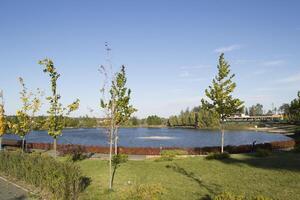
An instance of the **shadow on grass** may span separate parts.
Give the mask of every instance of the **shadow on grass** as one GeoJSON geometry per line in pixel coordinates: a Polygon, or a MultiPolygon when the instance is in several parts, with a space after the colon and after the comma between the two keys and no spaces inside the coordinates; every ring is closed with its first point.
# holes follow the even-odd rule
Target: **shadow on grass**
{"type": "Polygon", "coordinates": [[[286,152],[275,152],[277,153],[273,153],[271,156],[265,157],[257,157],[254,153],[245,155],[245,158],[229,158],[220,160],[216,160],[218,161],[226,164],[239,165],[243,165],[245,164],[253,167],[272,170],[285,170],[299,172],[300,170],[300,154],[298,153],[286,152]]]}
{"type": "Polygon", "coordinates": [[[92,181],[93,180],[89,177],[84,177],[86,176],[82,177],[81,178],[80,187],[82,193],[91,183],[92,181]]]}
{"type": "MultiPolygon", "coordinates": [[[[166,165],[166,168],[173,170],[173,171],[185,176],[190,179],[197,183],[200,187],[205,188],[210,194],[214,194],[214,195],[220,191],[220,189],[219,191],[220,186],[216,184],[211,184],[209,185],[204,183],[201,179],[202,178],[197,177],[193,172],[189,172],[185,169],[177,164],[173,164],[169,165],[166,165]]],[[[207,196],[201,198],[200,200],[207,200],[212,198],[208,195],[205,195],[207,196]]]]}
{"type": "Polygon", "coordinates": [[[28,197],[24,195],[22,195],[8,199],[9,200],[24,200],[28,199],[28,197]]]}

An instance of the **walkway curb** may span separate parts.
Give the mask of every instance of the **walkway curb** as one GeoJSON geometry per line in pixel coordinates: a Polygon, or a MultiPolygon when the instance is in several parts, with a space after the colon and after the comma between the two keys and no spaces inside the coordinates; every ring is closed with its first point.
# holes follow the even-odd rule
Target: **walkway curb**
{"type": "Polygon", "coordinates": [[[14,183],[10,181],[5,178],[0,176],[0,179],[15,186],[15,187],[19,188],[24,191],[28,193],[32,193],[30,191],[25,188],[14,183]]]}

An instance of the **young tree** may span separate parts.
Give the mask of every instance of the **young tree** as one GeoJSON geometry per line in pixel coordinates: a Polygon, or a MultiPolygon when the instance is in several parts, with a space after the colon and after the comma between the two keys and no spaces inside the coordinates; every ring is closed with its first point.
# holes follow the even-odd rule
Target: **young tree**
{"type": "Polygon", "coordinates": [[[213,79],[212,84],[209,88],[204,91],[209,100],[202,99],[202,106],[205,108],[211,109],[217,113],[220,121],[221,127],[220,126],[221,132],[221,153],[223,153],[224,145],[224,123],[227,117],[231,116],[231,115],[241,111],[243,107],[243,102],[237,98],[233,98],[232,94],[237,84],[232,81],[235,75],[234,74],[230,75],[230,65],[226,62],[224,58],[224,54],[222,53],[219,58],[219,63],[217,67],[218,68],[218,72],[217,76],[213,79]]]}
{"type": "Polygon", "coordinates": [[[40,96],[42,96],[42,92],[38,89],[36,94],[31,93],[33,92],[28,92],[27,88],[24,82],[23,78],[19,77],[19,84],[20,82],[22,88],[20,94],[20,99],[22,103],[22,108],[17,111],[16,116],[16,120],[17,122],[11,125],[12,127],[12,132],[16,134],[21,137],[22,141],[22,149],[24,152],[25,148],[25,144],[26,136],[32,129],[34,121],[34,117],[36,113],[37,112],[38,112],[41,106],[40,96]]]}
{"type": "Polygon", "coordinates": [[[66,107],[62,107],[64,106],[60,103],[61,96],[57,93],[57,81],[60,76],[60,75],[56,70],[56,69],[52,60],[48,59],[45,59],[40,61],[39,62],[40,65],[44,66],[43,72],[48,74],[50,78],[51,90],[51,96],[47,97],[48,102],[49,100],[50,107],[48,111],[47,110],[48,115],[47,119],[48,127],[48,133],[54,140],[53,147],[54,151],[54,155],[56,158],[57,150],[57,139],[62,133],[63,128],[64,130],[65,124],[65,116],[71,115],[70,114],[70,113],[78,109],[80,101],[78,99],[71,104],[66,107]]]}
{"type": "Polygon", "coordinates": [[[2,137],[5,133],[6,131],[6,127],[5,112],[4,107],[3,92],[4,91],[0,90],[0,152],[2,149],[2,137]]]}
{"type": "Polygon", "coordinates": [[[108,133],[110,150],[109,157],[109,171],[110,175],[109,188],[112,189],[113,179],[114,178],[112,170],[112,163],[113,159],[112,154],[113,144],[114,142],[115,148],[114,146],[115,152],[115,156],[117,156],[118,132],[119,126],[129,120],[131,116],[136,110],[130,103],[130,97],[131,91],[126,86],[126,81],[127,81],[125,72],[125,68],[126,67],[122,66],[120,71],[112,77],[108,77],[107,69],[103,66],[101,66],[100,71],[105,77],[104,85],[101,89],[102,96],[101,103],[101,107],[104,111],[106,116],[106,124],[108,129],[107,131],[108,133]],[[108,86],[107,83],[111,81],[111,85],[108,86]]]}

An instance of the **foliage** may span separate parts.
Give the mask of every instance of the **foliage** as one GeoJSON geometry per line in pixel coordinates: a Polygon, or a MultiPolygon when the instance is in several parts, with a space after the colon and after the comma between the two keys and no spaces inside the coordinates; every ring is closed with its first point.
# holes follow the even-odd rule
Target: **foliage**
{"type": "Polygon", "coordinates": [[[263,115],[263,105],[258,103],[256,105],[252,105],[249,109],[249,115],[252,116],[259,116],[263,115]]]}
{"type": "Polygon", "coordinates": [[[232,193],[228,192],[223,192],[219,194],[214,197],[213,200],[270,200],[272,199],[259,195],[261,196],[251,197],[247,197],[244,195],[236,195],[232,193]]]}
{"type": "Polygon", "coordinates": [[[2,137],[6,132],[7,124],[6,120],[4,107],[3,92],[4,91],[0,90],[0,101],[1,99],[0,104],[0,150],[2,150],[2,137]]]}
{"type": "Polygon", "coordinates": [[[54,147],[55,157],[56,155],[56,140],[58,136],[62,134],[62,131],[65,126],[65,115],[68,115],[79,108],[79,99],[76,100],[71,104],[66,107],[63,107],[61,103],[58,101],[62,98],[61,97],[57,92],[57,81],[60,76],[60,75],[56,70],[56,69],[52,60],[48,59],[44,59],[44,60],[39,61],[39,64],[44,66],[43,72],[48,74],[50,78],[51,88],[51,96],[47,97],[48,102],[49,100],[50,107],[48,111],[47,110],[48,116],[47,118],[48,134],[53,137],[54,141],[54,147]]]}
{"type": "Polygon", "coordinates": [[[224,121],[228,117],[229,117],[233,114],[240,112],[243,108],[243,102],[237,98],[233,98],[232,93],[236,87],[236,83],[231,80],[234,78],[235,74],[230,75],[231,70],[230,69],[230,65],[226,62],[224,58],[224,54],[222,53],[219,58],[218,75],[213,79],[212,84],[209,88],[205,90],[205,95],[209,98],[210,102],[206,100],[202,99],[202,107],[214,110],[219,116],[220,121],[224,121]]]}
{"type": "Polygon", "coordinates": [[[214,110],[202,109],[201,109],[198,114],[198,127],[201,128],[216,128],[220,127],[220,122],[218,116],[218,115],[214,110]]]}
{"type": "MultiPolygon", "coordinates": [[[[104,98],[102,99],[101,100],[101,108],[104,109],[110,110],[112,112],[112,116],[110,116],[110,120],[114,121],[116,127],[117,126],[118,126],[125,122],[129,120],[132,114],[137,111],[131,104],[130,106],[130,100],[131,90],[126,87],[125,88],[127,80],[125,70],[125,66],[122,66],[120,72],[116,74],[115,78],[112,82],[111,87],[109,91],[110,95],[110,99],[106,102],[104,98]]],[[[104,67],[100,68],[104,71],[104,67]]]]}
{"type": "Polygon", "coordinates": [[[119,165],[128,161],[128,155],[124,154],[116,154],[118,155],[114,155],[112,158],[112,165],[115,166],[121,166],[119,165]]]}
{"type": "Polygon", "coordinates": [[[55,160],[51,157],[45,156],[38,154],[25,154],[18,152],[5,152],[0,152],[0,171],[6,175],[13,177],[19,180],[25,181],[26,183],[37,187],[51,194],[51,199],[62,199],[66,200],[73,199],[78,199],[80,192],[85,188],[87,179],[82,176],[81,170],[78,166],[73,163],[69,162],[60,162],[55,160]]]}
{"type": "Polygon", "coordinates": [[[293,152],[298,153],[300,153],[300,145],[297,145],[293,150],[293,152]]]}
{"type": "Polygon", "coordinates": [[[226,152],[221,153],[217,152],[219,153],[211,153],[206,156],[205,159],[210,160],[219,160],[226,159],[230,158],[230,154],[226,152]]]}
{"type": "Polygon", "coordinates": [[[222,138],[221,147],[221,152],[223,152],[224,144],[224,130],[222,124],[227,118],[236,113],[240,113],[243,109],[243,102],[239,99],[232,96],[233,91],[236,87],[236,82],[235,84],[232,80],[236,74],[230,74],[231,70],[230,69],[230,65],[226,62],[224,58],[224,54],[222,53],[219,58],[218,71],[218,75],[213,79],[212,84],[209,88],[205,90],[205,94],[209,100],[201,99],[203,109],[213,110],[213,112],[216,112],[221,123],[222,138]]]}
{"type": "Polygon", "coordinates": [[[86,153],[85,148],[79,145],[64,145],[60,150],[60,155],[65,156],[67,155],[71,157],[71,159],[73,162],[85,159],[86,158],[88,157],[84,154],[86,153]]]}
{"type": "Polygon", "coordinates": [[[224,192],[222,193],[217,195],[212,199],[215,200],[245,200],[244,196],[240,195],[236,195],[229,192],[224,192]]]}
{"type": "Polygon", "coordinates": [[[14,122],[15,123],[9,123],[10,127],[12,133],[16,134],[21,137],[23,141],[22,146],[23,151],[24,149],[24,143],[26,135],[32,130],[34,123],[34,118],[35,114],[40,110],[41,104],[40,98],[42,95],[42,93],[38,88],[36,93],[28,92],[27,88],[23,79],[23,78],[19,77],[19,82],[21,86],[20,99],[22,103],[22,107],[18,110],[17,109],[16,118],[14,122]]]}
{"type": "Polygon", "coordinates": [[[5,113],[4,106],[3,97],[3,93],[1,89],[0,94],[0,101],[1,99],[0,106],[0,137],[1,137],[5,134],[6,130],[6,124],[5,113]]]}
{"type": "Polygon", "coordinates": [[[79,99],[78,99],[71,104],[64,108],[60,102],[58,101],[62,98],[61,97],[57,92],[57,81],[60,76],[60,75],[56,70],[56,69],[52,60],[48,59],[44,59],[44,60],[39,61],[39,64],[44,66],[43,72],[48,74],[50,78],[52,96],[46,97],[50,104],[50,107],[48,111],[47,110],[48,115],[49,115],[47,119],[48,123],[48,134],[54,138],[55,138],[60,135],[64,127],[64,115],[68,115],[79,108],[79,99]]]}
{"type": "Polygon", "coordinates": [[[184,150],[177,149],[175,150],[162,150],[160,154],[162,156],[156,159],[154,160],[158,162],[161,161],[171,161],[177,156],[184,155],[188,155],[188,152],[184,150]]]}
{"type": "Polygon", "coordinates": [[[146,120],[148,126],[149,124],[150,126],[153,125],[162,125],[163,123],[163,119],[159,117],[156,115],[150,115],[152,116],[148,116],[146,120]]]}
{"type": "Polygon", "coordinates": [[[258,157],[267,157],[272,155],[272,152],[270,150],[266,149],[258,148],[255,153],[255,156],[258,157]]]}
{"type": "Polygon", "coordinates": [[[291,101],[288,112],[288,117],[290,121],[295,122],[300,122],[300,92],[299,90],[297,97],[296,99],[295,97],[295,99],[291,101]]]}
{"type": "Polygon", "coordinates": [[[126,87],[127,80],[125,70],[125,66],[122,66],[119,72],[113,77],[109,77],[107,70],[104,66],[100,66],[100,71],[104,76],[104,83],[101,89],[102,97],[100,101],[100,105],[103,110],[105,114],[105,123],[107,130],[109,141],[110,148],[109,157],[109,172],[110,176],[109,185],[109,189],[112,189],[115,174],[118,164],[115,164],[113,172],[112,169],[113,162],[117,161],[121,161],[119,156],[112,158],[112,148],[113,142],[115,145],[115,156],[119,153],[117,152],[118,136],[118,129],[120,125],[128,121],[131,117],[133,113],[137,111],[130,103],[131,90],[126,87]],[[111,86],[106,84],[111,80],[111,86]]]}
{"type": "Polygon", "coordinates": [[[162,198],[160,197],[164,194],[165,190],[162,186],[161,184],[137,184],[135,185],[129,186],[124,189],[120,192],[121,194],[120,198],[118,199],[125,200],[158,200],[162,198]]]}

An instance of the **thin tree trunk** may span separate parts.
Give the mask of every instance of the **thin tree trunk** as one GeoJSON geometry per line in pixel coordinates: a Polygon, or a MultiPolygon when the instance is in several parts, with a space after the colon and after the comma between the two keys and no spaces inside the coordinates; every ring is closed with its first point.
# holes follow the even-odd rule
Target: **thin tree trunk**
{"type": "Polygon", "coordinates": [[[2,149],[2,136],[0,136],[0,152],[2,149]]]}
{"type": "Polygon", "coordinates": [[[115,144],[115,155],[119,154],[118,153],[118,130],[117,126],[115,130],[114,133],[115,131],[114,135],[115,141],[114,140],[115,144]]]}
{"type": "Polygon", "coordinates": [[[225,152],[224,151],[224,128],[223,124],[224,120],[222,118],[221,123],[221,153],[225,152]]]}
{"type": "Polygon", "coordinates": [[[25,136],[23,136],[22,139],[22,150],[24,153],[25,149],[25,136]]]}
{"type": "Polygon", "coordinates": [[[58,157],[57,156],[57,139],[58,138],[54,137],[53,150],[54,148],[54,158],[58,157]]]}
{"type": "Polygon", "coordinates": [[[222,136],[221,141],[221,153],[225,152],[224,151],[224,130],[222,126],[221,134],[221,138],[222,136]]]}
{"type": "Polygon", "coordinates": [[[112,154],[113,138],[113,133],[112,128],[111,126],[110,135],[110,145],[109,160],[109,179],[110,177],[109,184],[109,189],[112,189],[112,154]]]}
{"type": "Polygon", "coordinates": [[[114,168],[112,175],[112,179],[111,184],[113,187],[113,183],[116,171],[117,167],[117,165],[115,165],[114,168]]]}

